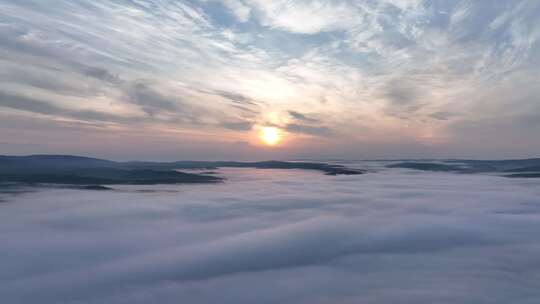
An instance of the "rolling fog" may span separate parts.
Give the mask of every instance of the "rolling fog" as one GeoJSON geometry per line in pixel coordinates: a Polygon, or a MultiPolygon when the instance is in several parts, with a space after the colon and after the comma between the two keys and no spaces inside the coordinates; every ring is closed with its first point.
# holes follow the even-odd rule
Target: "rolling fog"
{"type": "Polygon", "coordinates": [[[481,303],[537,303],[540,295],[540,179],[510,179],[496,176],[422,172],[400,169],[383,169],[377,172],[354,176],[326,176],[316,172],[296,170],[252,169],[219,169],[220,176],[228,177],[226,183],[207,185],[120,186],[111,191],[34,188],[19,194],[0,194],[0,297],[4,303],[142,303],[481,303]]]}

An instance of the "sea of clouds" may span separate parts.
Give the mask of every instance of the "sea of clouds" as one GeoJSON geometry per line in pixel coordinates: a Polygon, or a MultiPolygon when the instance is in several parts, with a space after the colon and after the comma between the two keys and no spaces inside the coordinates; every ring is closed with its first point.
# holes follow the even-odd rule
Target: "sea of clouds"
{"type": "Polygon", "coordinates": [[[229,179],[223,184],[196,185],[121,186],[112,191],[96,191],[36,188],[23,193],[0,194],[0,302],[5,303],[90,303],[94,304],[179,303],[433,303],[494,303],[535,304],[540,302],[540,180],[388,169],[357,176],[327,176],[312,171],[261,169],[224,169],[219,172],[229,179]]]}

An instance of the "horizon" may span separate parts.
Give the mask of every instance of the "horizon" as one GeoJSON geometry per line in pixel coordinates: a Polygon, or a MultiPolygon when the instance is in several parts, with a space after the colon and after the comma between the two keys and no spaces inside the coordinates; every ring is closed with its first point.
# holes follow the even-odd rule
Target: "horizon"
{"type": "Polygon", "coordinates": [[[288,1],[282,0],[89,1],[17,2],[0,1],[0,152],[6,154],[87,154],[110,159],[228,159],[237,161],[259,159],[408,159],[412,158],[463,159],[518,159],[540,156],[540,76],[540,3],[536,1],[474,1],[388,0],[371,2],[311,0],[288,1]]]}
{"type": "Polygon", "coordinates": [[[161,159],[121,159],[107,158],[81,154],[82,155],[68,154],[13,154],[9,155],[5,154],[0,154],[0,157],[37,157],[35,156],[43,157],[51,156],[58,157],[77,157],[112,161],[117,162],[199,162],[266,162],[271,161],[294,162],[308,162],[312,161],[321,162],[354,162],[401,161],[463,161],[471,160],[478,161],[502,161],[525,160],[538,160],[540,157],[512,158],[495,158],[491,159],[485,158],[397,158],[375,159],[354,159],[320,158],[309,158],[287,159],[259,159],[247,160],[217,159],[203,159],[199,160],[191,159],[180,159],[182,158],[165,160],[161,159]]]}

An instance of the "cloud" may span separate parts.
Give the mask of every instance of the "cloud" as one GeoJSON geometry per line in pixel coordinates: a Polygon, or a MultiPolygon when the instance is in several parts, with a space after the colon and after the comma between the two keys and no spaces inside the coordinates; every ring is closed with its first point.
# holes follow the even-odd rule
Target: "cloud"
{"type": "Polygon", "coordinates": [[[216,90],[211,93],[220,96],[233,102],[236,103],[247,105],[256,105],[256,103],[250,98],[241,94],[237,93],[220,90],[216,90]]]}
{"type": "Polygon", "coordinates": [[[53,274],[50,278],[40,276],[33,280],[17,282],[10,287],[16,290],[30,286],[33,290],[39,281],[52,282],[52,284],[42,283],[41,288],[79,290],[90,289],[90,294],[83,293],[84,296],[97,296],[95,288],[99,288],[101,292],[116,289],[117,284],[128,284],[137,285],[155,280],[173,280],[177,282],[207,279],[240,273],[276,270],[325,263],[350,255],[366,253],[377,253],[404,254],[434,252],[449,250],[459,246],[472,247],[484,245],[486,236],[476,235],[467,229],[430,225],[428,230],[421,225],[403,230],[388,229],[356,235],[354,231],[362,228],[343,219],[316,219],[271,229],[263,229],[228,237],[201,245],[173,248],[157,253],[133,257],[128,259],[102,265],[91,272],[85,271],[88,276],[95,279],[83,283],[78,281],[81,275],[78,271],[63,274],[61,280],[57,282],[57,275],[53,274]],[[326,248],[320,244],[333,244],[326,248]]]}
{"type": "Polygon", "coordinates": [[[74,75],[70,78],[54,78],[58,75],[54,72],[43,70],[30,70],[18,67],[6,67],[0,73],[0,78],[7,87],[7,83],[13,86],[25,86],[32,89],[38,89],[57,93],[62,95],[83,97],[96,96],[104,91],[96,84],[85,83],[84,80],[78,79],[77,75],[74,75]]]}
{"type": "Polygon", "coordinates": [[[251,13],[251,8],[243,2],[239,0],[225,0],[223,3],[234,15],[240,22],[245,22],[249,21],[251,13]]]}
{"type": "Polygon", "coordinates": [[[398,79],[387,82],[384,86],[383,91],[384,96],[388,102],[388,113],[402,117],[410,117],[415,112],[421,109],[423,105],[423,93],[420,88],[416,84],[405,79],[396,80],[398,79]]]}
{"type": "Polygon", "coordinates": [[[109,71],[107,69],[96,67],[86,67],[83,71],[84,75],[106,82],[114,84],[118,84],[122,83],[122,81],[118,76],[113,74],[109,71]]]}
{"type": "Polygon", "coordinates": [[[289,132],[305,134],[317,136],[327,136],[332,134],[333,132],[332,130],[326,127],[322,126],[315,126],[295,123],[291,123],[291,124],[286,125],[285,129],[289,132]]]}
{"type": "Polygon", "coordinates": [[[429,115],[433,118],[439,120],[448,120],[454,117],[459,116],[459,114],[451,112],[442,111],[440,112],[435,112],[429,115]]]}
{"type": "Polygon", "coordinates": [[[288,112],[291,116],[297,120],[310,123],[314,123],[319,122],[317,119],[311,118],[299,112],[295,111],[288,111],[288,112]]]}
{"type": "Polygon", "coordinates": [[[39,114],[58,116],[62,116],[84,120],[110,122],[122,122],[129,121],[129,118],[106,113],[88,110],[73,110],[57,106],[44,100],[12,94],[8,92],[0,91],[0,106],[39,114]]]}
{"type": "Polygon", "coordinates": [[[255,292],[259,303],[376,302],[400,301],[407,304],[436,300],[442,303],[484,300],[489,289],[489,300],[505,304],[509,298],[524,303],[539,296],[536,284],[540,269],[536,258],[540,252],[537,236],[539,207],[535,204],[537,180],[528,181],[491,176],[417,172],[398,169],[384,169],[380,162],[355,162],[348,165],[369,167],[378,170],[361,176],[331,177],[308,171],[256,170],[219,170],[230,179],[223,185],[167,185],[123,187],[115,191],[101,192],[66,189],[23,188],[15,195],[0,191],[3,210],[0,223],[4,247],[1,253],[0,292],[6,301],[21,303],[57,303],[61,302],[108,303],[146,303],[151,299],[164,303],[176,303],[180,300],[192,303],[253,303],[255,294],[245,292],[246,288],[255,292]]]}
{"type": "Polygon", "coordinates": [[[248,121],[240,121],[236,122],[222,122],[220,125],[228,129],[242,131],[247,131],[252,129],[253,123],[252,123],[248,121]]]}
{"type": "Polygon", "coordinates": [[[299,1],[295,2],[285,1],[253,1],[254,6],[261,14],[261,18],[262,24],[268,26],[303,34],[314,34],[321,32],[340,30],[344,30],[361,22],[361,18],[357,13],[356,8],[345,1],[327,2],[329,1],[299,1]]]}
{"type": "Polygon", "coordinates": [[[140,106],[147,114],[152,115],[164,111],[174,112],[180,110],[182,102],[175,98],[163,95],[151,87],[150,84],[140,81],[128,85],[126,89],[126,93],[129,101],[140,106]]]}

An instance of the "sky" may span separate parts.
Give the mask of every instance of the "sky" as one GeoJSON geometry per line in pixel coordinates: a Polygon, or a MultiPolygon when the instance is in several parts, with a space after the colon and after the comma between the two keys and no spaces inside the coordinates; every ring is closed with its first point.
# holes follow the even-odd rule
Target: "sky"
{"type": "Polygon", "coordinates": [[[491,1],[444,1],[396,0],[367,1],[205,0],[142,0],[18,1],[0,0],[0,154],[68,153],[119,159],[177,160],[182,159],[305,159],[462,158],[519,158],[540,156],[540,0],[491,1]],[[259,137],[265,127],[279,130],[281,141],[273,146],[265,145],[259,137]]]}

